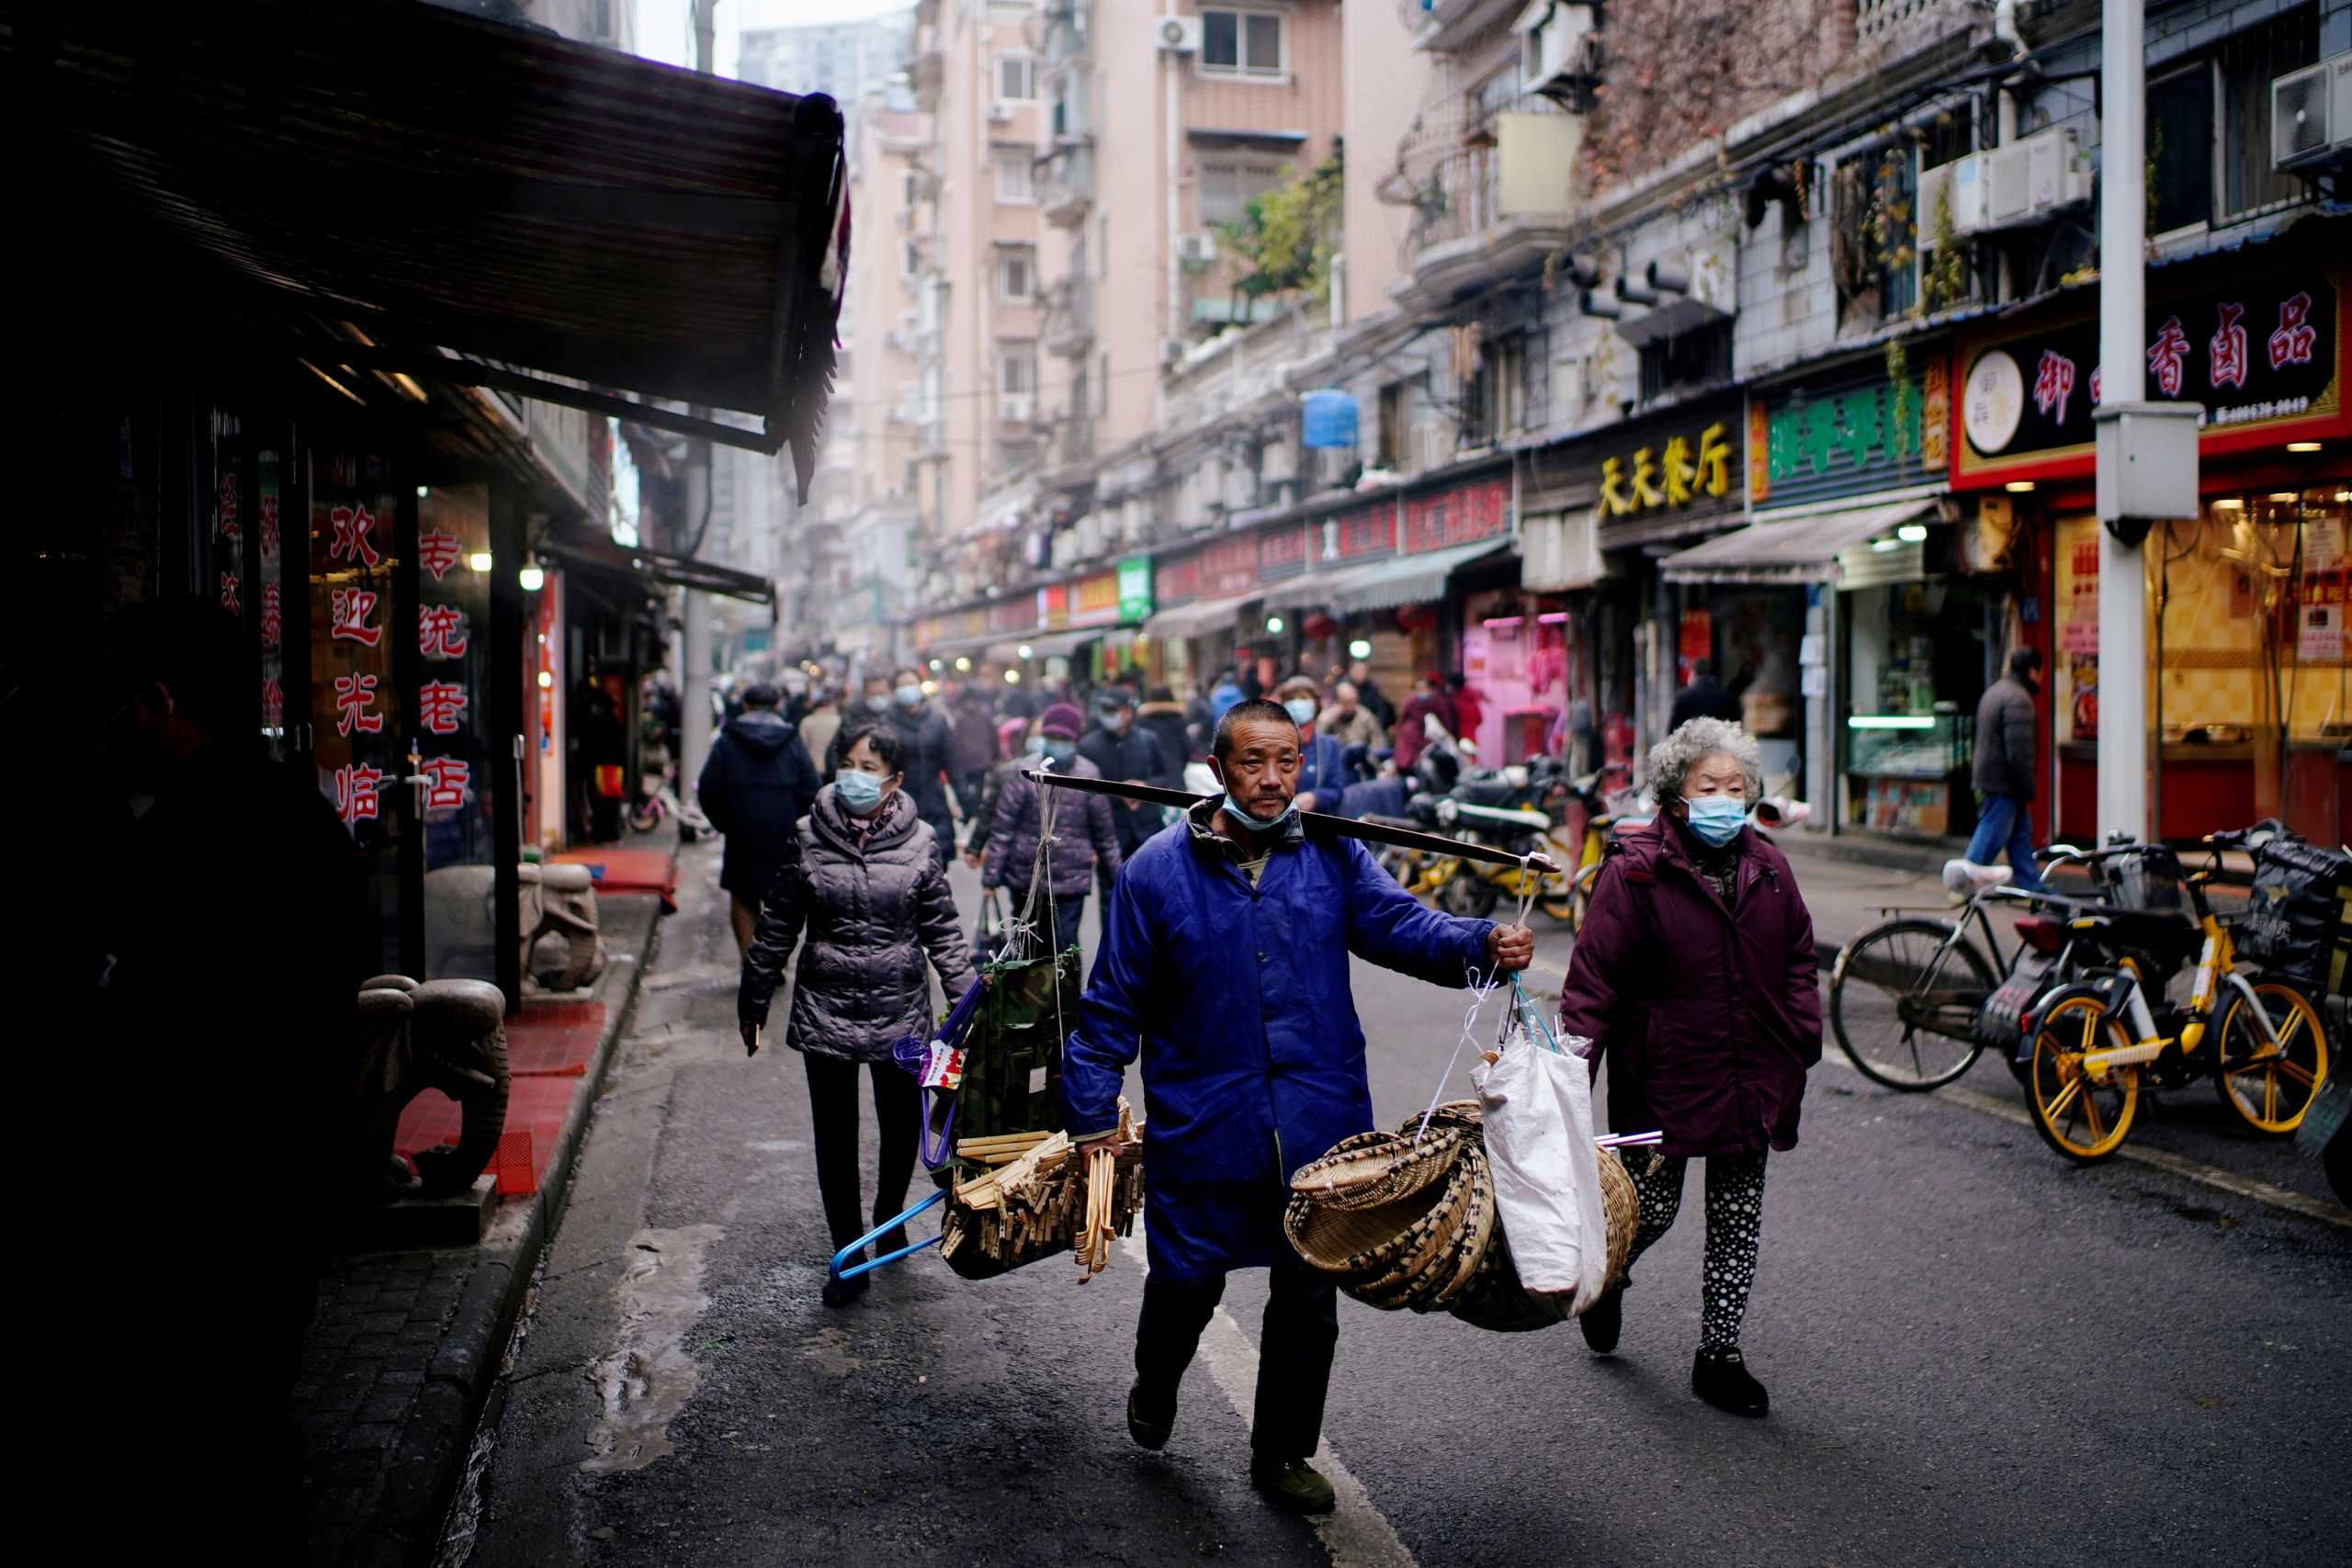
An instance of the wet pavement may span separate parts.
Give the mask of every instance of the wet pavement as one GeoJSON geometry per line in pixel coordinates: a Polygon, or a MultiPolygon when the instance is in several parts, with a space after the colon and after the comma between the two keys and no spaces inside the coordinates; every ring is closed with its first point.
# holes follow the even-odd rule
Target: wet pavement
{"type": "MultiPolygon", "coordinates": [[[[927,1254],[881,1272],[866,1298],[837,1312],[817,1302],[825,1253],[798,1062],[781,1050],[747,1061],[732,1031],[732,953],[715,891],[716,853],[686,851],[681,900],[601,1104],[512,1370],[493,1395],[474,1529],[444,1550],[447,1563],[1170,1563],[1212,1557],[1266,1564],[2091,1562],[2324,1559],[2352,1532],[2352,1498],[2317,1480],[2352,1403],[2352,1363],[2341,1338],[2352,1302],[2352,1232],[2139,1164],[2068,1168],[2023,1128],[1945,1096],[1894,1096],[1835,1066],[1815,1072],[1799,1149],[1773,1158],[1747,1350],[1775,1404],[1763,1423],[1722,1416],[1688,1394],[1703,1209],[1694,1178],[1681,1223],[1642,1263],[1619,1356],[1593,1360],[1572,1326],[1512,1337],[1344,1302],[1326,1458],[1345,1480],[1341,1515],[1317,1528],[1270,1513],[1246,1484],[1246,1419],[1263,1279],[1238,1275],[1186,1384],[1174,1440],[1159,1455],[1134,1448],[1121,1420],[1142,1265],[1130,1247],[1090,1286],[1051,1260],[989,1282],[962,1282],[927,1254]]],[[[1360,966],[1356,981],[1379,1114],[1394,1121],[1426,1104],[1462,1028],[1462,996],[1360,966]]]]}

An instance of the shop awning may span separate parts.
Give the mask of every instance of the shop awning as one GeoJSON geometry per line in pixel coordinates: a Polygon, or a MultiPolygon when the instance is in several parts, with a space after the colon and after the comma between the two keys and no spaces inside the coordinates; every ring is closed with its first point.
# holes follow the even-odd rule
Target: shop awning
{"type": "Polygon", "coordinates": [[[1152,638],[1175,638],[1200,636],[1213,629],[1231,626],[1242,607],[1258,595],[1254,593],[1200,601],[1185,605],[1159,611],[1146,623],[1145,629],[1152,638]]]}
{"type": "Polygon", "coordinates": [[[672,584],[755,603],[774,604],[774,585],[769,580],[700,560],[589,537],[559,535],[547,540],[540,547],[548,555],[571,564],[649,582],[672,584]]]}
{"type": "Polygon", "coordinates": [[[847,237],[841,111],[823,95],[797,96],[668,67],[594,45],[410,0],[243,0],[232,6],[6,6],[0,46],[19,109],[19,162],[40,172],[19,213],[71,245],[93,301],[115,294],[164,314],[258,317],[277,324],[268,350],[372,377],[433,378],[587,409],[770,453],[792,447],[806,492],[834,361],[832,346],[847,237]]]}
{"type": "Polygon", "coordinates": [[[1934,497],[1755,523],[1662,558],[1659,569],[1668,581],[1714,583],[1837,583],[1840,579],[1838,554],[1894,535],[1899,527],[1935,515],[1939,506],[1934,497]]]}
{"type": "Polygon", "coordinates": [[[1026,639],[1032,660],[1068,656],[1085,644],[1098,639],[1116,626],[1106,626],[1038,634],[1026,639]]]}
{"type": "Polygon", "coordinates": [[[1334,596],[1361,582],[1385,562],[1305,574],[1269,588],[1263,595],[1265,607],[1269,612],[1331,604],[1334,596]]]}
{"type": "Polygon", "coordinates": [[[1435,601],[1443,598],[1447,580],[1456,570],[1512,549],[1510,539],[1491,539],[1434,551],[1396,558],[1363,570],[1353,582],[1335,587],[1326,602],[1334,613],[1348,614],[1435,601]]]}

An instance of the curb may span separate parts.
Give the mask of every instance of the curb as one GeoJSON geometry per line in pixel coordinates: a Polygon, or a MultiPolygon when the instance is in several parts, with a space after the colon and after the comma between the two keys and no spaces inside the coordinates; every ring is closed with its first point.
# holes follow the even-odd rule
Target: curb
{"type": "Polygon", "coordinates": [[[499,1370],[536,1279],[537,1268],[568,1197],[570,1180],[619,1041],[633,1015],[643,976],[658,953],[662,908],[658,896],[618,895],[603,902],[623,919],[606,932],[618,947],[634,941],[631,972],[610,1002],[605,1029],[576,1091],[544,1179],[520,1214],[495,1219],[425,1375],[424,1386],[392,1458],[394,1472],[376,1512],[384,1526],[361,1531],[346,1561],[430,1562],[447,1529],[469,1461],[473,1442],[497,1386],[499,1370]],[[399,1532],[402,1523],[420,1531],[414,1538],[399,1532]]]}

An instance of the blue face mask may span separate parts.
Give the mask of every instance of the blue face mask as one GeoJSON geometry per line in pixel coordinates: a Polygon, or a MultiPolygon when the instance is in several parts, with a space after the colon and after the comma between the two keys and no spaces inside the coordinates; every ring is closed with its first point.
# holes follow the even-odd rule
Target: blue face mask
{"type": "Polygon", "coordinates": [[[1249,833],[1264,834],[1281,829],[1298,811],[1295,798],[1285,804],[1283,810],[1272,820],[1261,820],[1250,815],[1228,792],[1225,796],[1223,808],[1228,819],[1249,833]]]}
{"type": "Polygon", "coordinates": [[[1748,808],[1743,800],[1719,795],[1685,800],[1688,824],[1691,831],[1706,844],[1716,848],[1727,843],[1742,829],[1748,808]]]}
{"type": "Polygon", "coordinates": [[[885,781],[881,776],[845,768],[837,774],[835,784],[836,794],[844,808],[853,815],[863,817],[874,811],[883,800],[885,781]]]}
{"type": "Polygon", "coordinates": [[[1104,730],[1114,737],[1122,736],[1127,731],[1130,722],[1128,715],[1119,710],[1109,710],[1099,714],[1100,723],[1104,730]]]}
{"type": "Polygon", "coordinates": [[[908,684],[896,687],[893,694],[894,699],[901,708],[911,708],[922,702],[922,694],[920,685],[908,684]]]}
{"type": "Polygon", "coordinates": [[[1057,765],[1067,764],[1077,755],[1077,745],[1073,739],[1048,738],[1042,742],[1043,753],[1046,759],[1057,765]]]}
{"type": "Polygon", "coordinates": [[[1286,700],[1283,705],[1294,722],[1304,728],[1314,717],[1317,712],[1317,705],[1313,700],[1302,697],[1286,700]]]}
{"type": "Polygon", "coordinates": [[[888,712],[889,705],[889,699],[882,694],[868,694],[865,700],[866,707],[871,711],[876,713],[888,712]]]}

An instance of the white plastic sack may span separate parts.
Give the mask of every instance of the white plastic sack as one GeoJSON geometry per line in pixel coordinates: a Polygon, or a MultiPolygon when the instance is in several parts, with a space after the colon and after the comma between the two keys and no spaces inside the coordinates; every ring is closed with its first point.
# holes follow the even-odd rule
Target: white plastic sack
{"type": "Polygon", "coordinates": [[[1607,1236],[1592,1122],[1589,1064],[1573,1054],[1553,1051],[1515,1030],[1496,1061],[1475,1073],[1483,1109],[1484,1141],[1493,1178],[1498,1211],[1521,1284],[1532,1298],[1563,1315],[1582,1314],[1606,1284],[1607,1236]]]}

